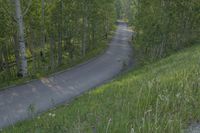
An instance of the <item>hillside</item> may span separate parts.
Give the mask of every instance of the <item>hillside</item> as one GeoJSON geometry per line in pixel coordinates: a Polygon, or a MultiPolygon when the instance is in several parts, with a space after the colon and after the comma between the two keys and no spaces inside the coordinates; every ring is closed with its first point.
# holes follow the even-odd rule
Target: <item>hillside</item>
{"type": "Polygon", "coordinates": [[[67,104],[60,107],[31,120],[19,123],[16,125],[3,130],[3,132],[15,133],[20,132],[65,132],[87,132],[126,133],[134,132],[147,133],[176,133],[180,132],[187,127],[190,123],[197,122],[200,118],[200,73],[200,46],[194,46],[194,47],[184,50],[160,61],[132,71],[124,75],[112,82],[94,90],[78,98],[69,105],[67,104]]]}

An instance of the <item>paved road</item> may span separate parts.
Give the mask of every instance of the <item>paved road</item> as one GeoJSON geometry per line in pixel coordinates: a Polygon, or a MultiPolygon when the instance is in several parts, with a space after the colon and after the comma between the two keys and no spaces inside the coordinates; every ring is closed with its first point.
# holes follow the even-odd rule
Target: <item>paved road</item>
{"type": "Polygon", "coordinates": [[[4,91],[0,92],[0,128],[2,128],[28,118],[30,118],[30,114],[35,113],[40,113],[49,109],[56,105],[66,102],[68,102],[74,98],[85,92],[110,80],[120,72],[124,68],[125,64],[130,63],[132,53],[132,49],[128,42],[131,37],[131,32],[127,29],[127,25],[124,23],[120,23],[114,37],[113,38],[109,45],[109,47],[105,53],[98,57],[86,63],[60,73],[54,75],[47,78],[43,78],[40,80],[33,81],[24,85],[12,87],[4,91]]]}

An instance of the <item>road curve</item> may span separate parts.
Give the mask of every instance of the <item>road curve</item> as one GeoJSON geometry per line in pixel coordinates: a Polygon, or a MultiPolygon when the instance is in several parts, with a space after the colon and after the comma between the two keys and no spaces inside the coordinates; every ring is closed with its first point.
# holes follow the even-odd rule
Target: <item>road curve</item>
{"type": "Polygon", "coordinates": [[[132,33],[128,29],[126,23],[119,23],[118,28],[112,40],[109,44],[109,47],[104,54],[86,63],[60,73],[54,75],[47,78],[43,78],[39,80],[32,81],[26,84],[14,87],[12,87],[0,92],[0,128],[2,128],[14,124],[19,121],[30,118],[32,113],[40,113],[45,111],[61,103],[68,102],[74,98],[85,92],[110,80],[120,72],[124,68],[125,64],[130,63],[132,56],[132,49],[128,42],[131,37],[132,33]]]}

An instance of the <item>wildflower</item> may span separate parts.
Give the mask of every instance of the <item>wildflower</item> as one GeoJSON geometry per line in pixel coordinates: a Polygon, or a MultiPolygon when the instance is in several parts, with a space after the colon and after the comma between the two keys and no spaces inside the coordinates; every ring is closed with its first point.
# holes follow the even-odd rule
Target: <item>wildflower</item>
{"type": "Polygon", "coordinates": [[[52,113],[52,117],[55,117],[57,115],[53,114],[52,113]]]}
{"type": "Polygon", "coordinates": [[[52,113],[49,113],[49,116],[52,116],[52,113]]]}
{"type": "Polygon", "coordinates": [[[55,117],[57,115],[52,113],[51,113],[47,114],[51,117],[55,117]]]}

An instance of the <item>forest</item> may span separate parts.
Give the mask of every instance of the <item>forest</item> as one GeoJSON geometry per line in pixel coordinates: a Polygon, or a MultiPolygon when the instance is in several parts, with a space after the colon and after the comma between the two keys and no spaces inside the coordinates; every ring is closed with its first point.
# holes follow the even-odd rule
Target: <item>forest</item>
{"type": "Polygon", "coordinates": [[[109,35],[114,28],[114,22],[118,19],[123,19],[127,21],[134,31],[134,38],[133,42],[140,62],[144,62],[161,58],[166,56],[173,51],[177,51],[183,48],[196,44],[199,40],[200,23],[199,6],[200,5],[198,0],[187,1],[183,0],[166,0],[152,0],[154,1],[140,0],[86,0],[81,1],[75,0],[58,0],[54,1],[50,0],[16,0],[12,1],[8,0],[0,0],[0,13],[1,11],[0,25],[1,29],[0,34],[0,83],[4,86],[9,85],[10,81],[14,81],[22,77],[29,78],[37,78],[43,75],[57,71],[61,69],[71,66],[90,56],[94,56],[98,52],[105,48],[105,42],[108,38],[109,35]]]}
{"type": "Polygon", "coordinates": [[[108,37],[108,34],[113,30],[116,19],[124,19],[128,21],[135,33],[134,42],[134,46],[140,59],[144,61],[147,57],[151,57],[151,60],[164,57],[173,50],[176,51],[188,46],[195,44],[199,39],[199,23],[200,18],[199,11],[199,0],[194,0],[190,1],[180,0],[171,1],[157,0],[150,1],[144,0],[90,0],[85,0],[81,1],[75,0],[47,0],[17,0],[13,1],[9,0],[1,0],[0,3],[0,25],[1,29],[0,34],[0,82],[1,84],[11,80],[15,80],[21,77],[37,77],[55,71],[62,66],[69,66],[86,56],[94,54],[100,49],[105,46],[105,41],[108,37]]]}
{"type": "Polygon", "coordinates": [[[109,36],[110,32],[114,28],[113,24],[115,20],[114,0],[84,0],[82,1],[74,0],[14,0],[0,0],[0,28],[1,26],[0,35],[0,84],[9,84],[11,80],[16,80],[23,77],[27,78],[28,77],[32,78],[57,71],[60,68],[72,65],[84,58],[87,58],[105,47],[105,42],[109,36]]]}

